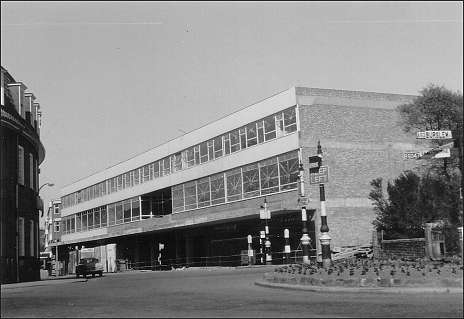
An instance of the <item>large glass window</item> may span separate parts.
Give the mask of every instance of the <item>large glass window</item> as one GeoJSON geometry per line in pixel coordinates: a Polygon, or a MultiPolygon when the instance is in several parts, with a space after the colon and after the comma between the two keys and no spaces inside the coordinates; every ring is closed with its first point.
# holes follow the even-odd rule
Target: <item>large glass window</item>
{"type": "Polygon", "coordinates": [[[80,232],[82,228],[81,222],[82,218],[81,219],[82,215],[81,213],[77,213],[76,216],[76,232],[80,232]]]}
{"type": "Polygon", "coordinates": [[[185,210],[197,208],[197,204],[196,187],[196,181],[184,184],[185,202],[185,210]]]}
{"type": "Polygon", "coordinates": [[[198,207],[201,207],[210,206],[210,189],[209,178],[204,178],[199,180],[198,179],[197,185],[198,205],[198,207]]]}
{"type": "Polygon", "coordinates": [[[229,133],[223,135],[224,145],[224,154],[226,155],[230,154],[230,138],[229,133]]]}
{"type": "Polygon", "coordinates": [[[153,170],[154,178],[158,178],[160,176],[160,172],[159,161],[157,161],[153,163],[153,170]]]}
{"type": "Polygon", "coordinates": [[[106,227],[107,225],[107,215],[106,206],[102,206],[101,209],[101,227],[106,227]]]}
{"type": "Polygon", "coordinates": [[[137,169],[133,171],[133,177],[134,185],[138,185],[140,181],[139,170],[137,169]]]}
{"type": "Polygon", "coordinates": [[[195,161],[195,165],[199,165],[200,163],[200,152],[199,145],[195,145],[197,146],[194,146],[194,153],[195,161]]]}
{"type": "Polygon", "coordinates": [[[136,220],[140,220],[140,207],[139,198],[137,197],[135,197],[131,199],[132,211],[132,221],[136,220]]]}
{"type": "Polygon", "coordinates": [[[143,168],[143,182],[146,182],[150,180],[150,172],[149,165],[144,165],[143,168]]]}
{"type": "Polygon", "coordinates": [[[284,134],[284,129],[282,113],[278,113],[277,115],[276,113],[276,136],[279,137],[283,136],[284,134]]]}
{"type": "Polygon", "coordinates": [[[245,149],[247,147],[246,136],[246,131],[244,127],[240,128],[239,131],[240,143],[241,149],[245,149]]]}
{"type": "Polygon", "coordinates": [[[177,153],[172,156],[173,170],[174,172],[182,170],[182,166],[181,153],[177,153]]]}
{"type": "Polygon", "coordinates": [[[227,186],[227,200],[230,201],[238,200],[242,198],[242,182],[241,169],[237,169],[226,172],[227,186]]]}
{"type": "Polygon", "coordinates": [[[297,151],[278,156],[279,164],[280,186],[281,190],[293,189],[297,188],[297,184],[299,172],[299,165],[298,154],[297,151]]]}
{"type": "Polygon", "coordinates": [[[120,176],[117,176],[117,189],[118,191],[122,190],[122,175],[118,175],[120,176]]]}
{"type": "Polygon", "coordinates": [[[179,212],[184,210],[184,195],[183,184],[179,185],[172,187],[172,192],[173,210],[175,212],[179,212]]]}
{"type": "Polygon", "coordinates": [[[264,142],[264,132],[263,121],[258,121],[257,124],[257,131],[258,143],[260,143],[264,142]]]}
{"type": "Polygon", "coordinates": [[[270,116],[264,119],[264,128],[265,140],[267,141],[276,138],[276,130],[275,119],[274,115],[272,116],[270,116]]]}
{"type": "Polygon", "coordinates": [[[207,162],[208,160],[208,153],[207,142],[204,142],[199,145],[200,151],[200,162],[203,163],[207,162]]]}
{"type": "Polygon", "coordinates": [[[279,191],[279,183],[278,168],[277,159],[276,157],[260,162],[260,167],[261,189],[261,194],[267,194],[277,192],[279,191]]]}
{"type": "Polygon", "coordinates": [[[224,179],[224,175],[225,174],[221,173],[220,174],[214,175],[210,177],[211,197],[211,204],[213,205],[223,203],[225,202],[225,198],[224,179]]]}
{"type": "Polygon", "coordinates": [[[240,150],[240,146],[239,131],[237,130],[233,130],[235,131],[230,132],[230,141],[231,153],[235,152],[240,150]]]}
{"type": "Polygon", "coordinates": [[[213,140],[209,140],[207,143],[208,152],[209,160],[213,160],[214,158],[214,144],[213,140]]]}
{"type": "Polygon", "coordinates": [[[296,119],[296,111],[295,106],[284,111],[284,121],[285,131],[286,133],[290,133],[295,131],[297,130],[296,119]]]}
{"type": "Polygon", "coordinates": [[[245,198],[249,197],[258,196],[259,194],[259,177],[258,164],[252,164],[250,165],[244,166],[242,170],[243,180],[243,190],[244,196],[245,198]]]}
{"type": "Polygon", "coordinates": [[[256,123],[251,123],[246,126],[247,145],[247,147],[249,147],[257,144],[257,136],[256,127],[256,123]]]}
{"type": "Polygon", "coordinates": [[[132,183],[131,176],[130,172],[126,172],[128,173],[125,173],[125,187],[128,188],[132,186],[132,183]]]}
{"type": "Polygon", "coordinates": [[[115,209],[116,205],[115,204],[111,204],[109,205],[108,206],[108,216],[109,224],[110,226],[115,224],[116,222],[116,216],[115,209]]]}
{"type": "Polygon", "coordinates": [[[123,212],[124,218],[124,222],[130,222],[131,220],[131,200],[126,200],[123,202],[123,206],[124,214],[123,212]]]}
{"type": "Polygon", "coordinates": [[[195,165],[195,163],[194,148],[192,147],[188,149],[187,149],[186,153],[187,153],[186,159],[187,167],[191,167],[195,165]]]}
{"type": "Polygon", "coordinates": [[[215,158],[219,158],[219,157],[223,156],[223,151],[222,136],[217,136],[219,137],[214,138],[214,156],[215,158]]]}
{"type": "Polygon", "coordinates": [[[117,204],[116,202],[116,224],[123,223],[123,207],[122,202],[118,202],[117,204]]]}
{"type": "Polygon", "coordinates": [[[88,226],[87,211],[84,211],[82,214],[82,231],[86,231],[88,230],[88,226]]]}
{"type": "Polygon", "coordinates": [[[89,210],[88,213],[88,228],[89,230],[94,228],[94,212],[93,210],[89,210]]]}
{"type": "Polygon", "coordinates": [[[167,157],[163,159],[163,175],[169,175],[171,172],[171,166],[170,157],[167,157]]]}

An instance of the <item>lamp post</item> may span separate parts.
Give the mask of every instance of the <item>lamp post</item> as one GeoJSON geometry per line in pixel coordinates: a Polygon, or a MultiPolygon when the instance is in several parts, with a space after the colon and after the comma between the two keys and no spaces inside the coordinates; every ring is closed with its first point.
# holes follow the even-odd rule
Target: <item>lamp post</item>
{"type": "MultiPolygon", "coordinates": [[[[330,267],[331,263],[331,253],[330,244],[331,238],[328,233],[329,229],[327,223],[327,218],[325,200],[325,190],[324,183],[319,183],[320,193],[321,217],[321,229],[320,227],[321,234],[320,238],[322,254],[322,263],[324,268],[330,267]]],[[[322,165],[322,149],[319,141],[318,140],[317,151],[317,156],[320,157],[320,165],[322,165]]]]}
{"type": "Polygon", "coordinates": [[[54,187],[54,183],[45,183],[39,187],[38,193],[40,193],[40,191],[43,187],[48,186],[52,187],[53,185],[54,187]]]}
{"type": "Polygon", "coordinates": [[[305,199],[304,178],[304,170],[303,165],[301,162],[299,165],[299,184],[300,194],[301,209],[302,231],[301,243],[303,252],[303,263],[308,264],[309,262],[309,252],[310,238],[308,234],[307,221],[307,216],[305,199]]]}

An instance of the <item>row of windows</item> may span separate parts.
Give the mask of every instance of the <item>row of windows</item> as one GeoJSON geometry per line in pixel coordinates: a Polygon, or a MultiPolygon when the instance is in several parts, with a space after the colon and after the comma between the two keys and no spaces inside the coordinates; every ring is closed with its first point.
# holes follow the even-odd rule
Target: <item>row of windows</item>
{"type": "Polygon", "coordinates": [[[142,219],[147,217],[140,214],[140,205],[138,197],[135,197],[130,199],[107,205],[71,215],[63,218],[62,224],[63,234],[67,234],[77,232],[81,232],[90,230],[124,223],[142,219]]]}
{"type": "Polygon", "coordinates": [[[173,212],[181,212],[187,210],[205,207],[248,198],[297,188],[299,169],[298,151],[294,151],[289,153],[270,158],[265,160],[221,173],[172,187],[172,192],[173,212]]]}
{"type": "Polygon", "coordinates": [[[185,150],[131,171],[109,179],[105,181],[82,190],[63,197],[62,202],[64,208],[137,185],[175,172],[219,158],[238,151],[285,135],[297,131],[296,114],[296,108],[292,107],[285,110],[249,124],[189,148],[185,150]]]}
{"type": "MultiPolygon", "coordinates": [[[[294,151],[277,156],[255,163],[172,187],[171,191],[172,197],[172,212],[178,212],[220,204],[297,188],[299,169],[298,151],[294,151]]],[[[152,217],[153,209],[141,209],[138,196],[126,200],[78,213],[64,218],[62,224],[64,234],[79,232],[135,221],[152,217]]],[[[158,212],[159,208],[154,210],[158,212]]]]}
{"type": "Polygon", "coordinates": [[[18,173],[17,177],[18,179],[18,183],[25,186],[26,184],[25,172],[27,171],[29,172],[28,177],[28,187],[37,191],[38,173],[37,163],[37,159],[35,159],[32,153],[29,153],[26,160],[24,149],[22,146],[18,145],[18,163],[17,161],[18,169],[18,173]]]}

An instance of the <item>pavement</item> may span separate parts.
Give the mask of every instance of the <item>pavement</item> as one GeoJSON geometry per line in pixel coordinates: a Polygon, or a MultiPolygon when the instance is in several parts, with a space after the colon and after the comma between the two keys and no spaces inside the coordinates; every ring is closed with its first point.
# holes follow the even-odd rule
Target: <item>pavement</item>
{"type": "Polygon", "coordinates": [[[256,280],[255,285],[263,287],[303,291],[335,293],[391,293],[395,294],[402,293],[400,294],[409,293],[417,294],[426,293],[442,293],[463,294],[463,287],[385,287],[387,288],[379,287],[334,287],[316,286],[297,284],[273,283],[266,280],[256,280]]]}

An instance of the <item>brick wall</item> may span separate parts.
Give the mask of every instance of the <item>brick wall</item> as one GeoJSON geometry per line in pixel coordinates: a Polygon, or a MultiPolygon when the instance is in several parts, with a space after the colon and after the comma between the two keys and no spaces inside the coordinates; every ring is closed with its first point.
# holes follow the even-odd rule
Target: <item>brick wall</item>
{"type": "MultiPolygon", "coordinates": [[[[387,181],[397,177],[405,170],[412,168],[419,163],[415,161],[406,161],[401,157],[404,151],[414,149],[418,146],[414,135],[404,133],[399,122],[399,115],[396,110],[379,107],[379,97],[375,98],[376,107],[369,108],[369,99],[365,100],[362,107],[327,104],[300,105],[300,145],[302,149],[302,157],[305,168],[305,179],[310,199],[310,207],[316,209],[316,223],[320,221],[319,185],[309,185],[308,164],[308,157],[316,155],[317,149],[317,141],[320,140],[323,152],[323,165],[329,166],[329,182],[325,184],[325,189],[329,234],[332,238],[331,246],[346,246],[370,244],[372,240],[373,221],[375,216],[372,204],[368,198],[368,194],[371,190],[370,182],[377,177],[383,177],[385,186],[387,181]]],[[[350,101],[346,104],[352,104],[356,102],[350,101]]],[[[321,226],[316,224],[316,229],[321,226]]],[[[406,102],[402,100],[398,104],[406,102]]]]}
{"type": "Polygon", "coordinates": [[[424,258],[426,254],[425,249],[426,243],[424,238],[414,238],[412,239],[407,239],[385,240],[381,241],[381,248],[382,246],[381,257],[384,258],[393,258],[391,257],[412,259],[424,258]]]}

